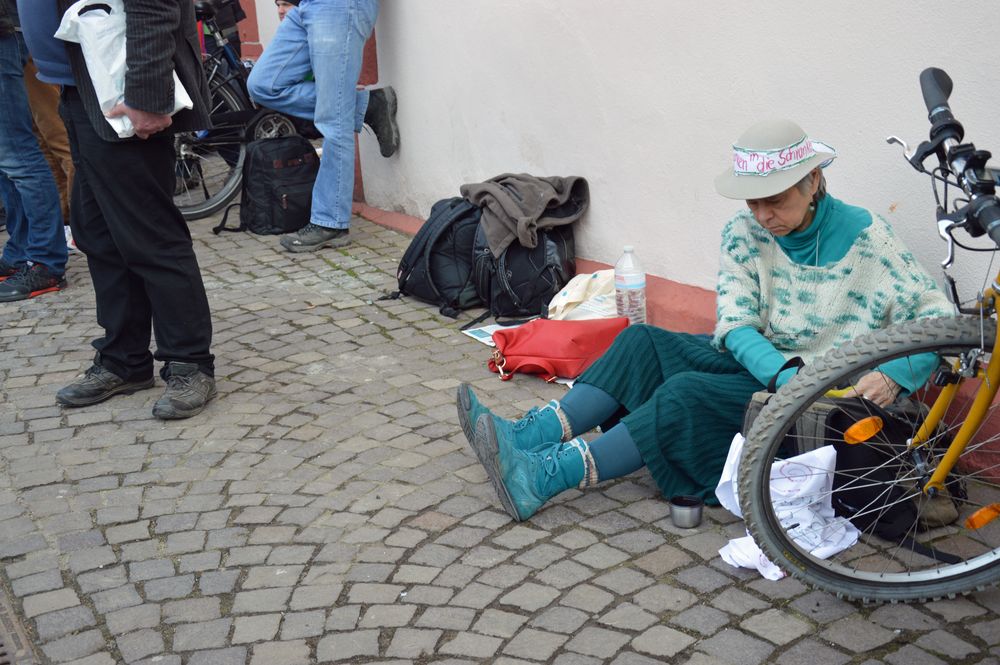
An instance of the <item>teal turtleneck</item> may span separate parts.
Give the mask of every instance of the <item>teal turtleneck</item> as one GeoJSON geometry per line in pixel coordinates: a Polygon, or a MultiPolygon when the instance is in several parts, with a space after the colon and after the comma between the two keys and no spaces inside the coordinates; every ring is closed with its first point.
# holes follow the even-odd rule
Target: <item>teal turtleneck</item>
{"type": "MultiPolygon", "coordinates": [[[[823,266],[837,262],[847,254],[859,233],[872,223],[871,214],[865,209],[846,204],[826,194],[817,204],[812,222],[805,230],[793,232],[783,237],[775,237],[775,241],[792,261],[800,265],[823,266]]],[[[765,386],[785,362],[785,358],[760,332],[749,326],[733,329],[726,337],[725,346],[746,369],[765,386]]],[[[778,377],[777,385],[781,386],[795,373],[795,369],[787,369],[778,377]]]]}
{"type": "Polygon", "coordinates": [[[837,262],[845,256],[860,232],[872,224],[871,214],[865,209],[848,205],[828,195],[818,201],[812,222],[805,230],[792,232],[782,237],[775,237],[775,241],[792,261],[800,265],[823,266],[837,262]]]}

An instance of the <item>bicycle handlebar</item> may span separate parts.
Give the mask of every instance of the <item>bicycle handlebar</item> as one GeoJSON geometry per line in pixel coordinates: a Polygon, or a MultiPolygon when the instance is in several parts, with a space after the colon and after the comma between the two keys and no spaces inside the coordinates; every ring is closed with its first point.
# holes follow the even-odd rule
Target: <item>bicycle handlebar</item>
{"type": "Polygon", "coordinates": [[[920,75],[920,84],[925,105],[928,111],[928,117],[932,124],[931,138],[943,140],[952,139],[958,143],[962,140],[964,133],[962,126],[954,117],[948,103],[948,99],[953,89],[953,82],[946,72],[937,68],[927,68],[920,75]]]}
{"type": "Polygon", "coordinates": [[[935,113],[942,111],[950,113],[948,101],[953,88],[953,82],[944,71],[937,68],[928,68],[923,71],[920,76],[921,91],[932,123],[935,119],[935,113]]]}
{"type": "Polygon", "coordinates": [[[955,118],[948,103],[953,87],[952,79],[942,70],[937,68],[927,68],[920,75],[920,86],[931,125],[930,136],[931,142],[924,157],[933,152],[938,155],[942,167],[954,175],[969,199],[965,215],[969,224],[968,229],[973,235],[987,234],[1000,248],[1000,203],[995,194],[995,184],[992,177],[983,177],[990,172],[984,167],[991,153],[976,150],[972,144],[960,144],[965,134],[962,125],[955,118]]]}
{"type": "Polygon", "coordinates": [[[976,216],[978,226],[985,230],[993,242],[1000,248],[1000,202],[999,204],[994,196],[992,200],[984,199],[978,210],[973,210],[970,214],[976,216]]]}

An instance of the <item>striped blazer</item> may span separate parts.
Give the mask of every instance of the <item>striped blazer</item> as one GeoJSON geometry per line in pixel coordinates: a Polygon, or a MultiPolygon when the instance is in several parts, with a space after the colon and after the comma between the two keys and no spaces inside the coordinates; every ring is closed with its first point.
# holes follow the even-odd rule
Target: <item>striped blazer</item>
{"type": "MultiPolygon", "coordinates": [[[[126,11],[126,60],[125,103],[131,107],[152,113],[168,113],[173,107],[174,94],[172,72],[176,69],[179,78],[194,102],[193,110],[182,110],[173,116],[173,123],[167,132],[188,131],[210,127],[208,86],[203,73],[200,45],[197,33],[192,0],[123,0],[126,11]]],[[[67,43],[73,74],[85,108],[98,135],[109,141],[121,141],[103,116],[79,45],[67,43]]],[[[57,0],[60,13],[64,12],[75,0],[57,0]]]]}

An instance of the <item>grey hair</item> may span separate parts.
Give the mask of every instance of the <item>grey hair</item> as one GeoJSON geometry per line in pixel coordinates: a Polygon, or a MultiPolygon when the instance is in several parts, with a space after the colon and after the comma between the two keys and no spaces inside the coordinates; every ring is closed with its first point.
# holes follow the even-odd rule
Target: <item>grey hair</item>
{"type": "MultiPolygon", "coordinates": [[[[821,169],[819,172],[820,176],[819,185],[816,193],[813,197],[813,203],[817,203],[825,197],[827,193],[825,174],[821,169]]],[[[803,194],[808,194],[811,186],[810,178],[813,172],[812,170],[806,176],[796,183],[795,187],[803,194]]]]}

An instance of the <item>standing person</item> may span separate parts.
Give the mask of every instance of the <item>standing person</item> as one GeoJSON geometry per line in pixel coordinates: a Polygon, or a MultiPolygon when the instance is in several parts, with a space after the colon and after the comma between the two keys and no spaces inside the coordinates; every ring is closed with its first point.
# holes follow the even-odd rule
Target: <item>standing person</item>
{"type": "Polygon", "coordinates": [[[32,120],[24,78],[24,70],[28,53],[20,28],[15,0],[0,0],[0,198],[6,211],[9,236],[0,259],[0,303],[23,300],[64,288],[67,251],[55,181],[32,130],[32,120]]]}
{"type": "MultiPolygon", "coordinates": [[[[746,402],[773,378],[781,386],[796,370],[781,370],[786,360],[798,356],[809,362],[858,335],[916,318],[954,316],[954,308],[882,218],[829,196],[822,170],[836,155],[832,148],[810,139],[796,123],[784,120],[760,122],[749,129],[733,144],[732,167],[714,180],[717,192],[724,197],[747,202],[723,229],[717,295],[717,322],[713,341],[642,324],[626,328],[603,356],[585,371],[563,399],[532,410],[515,423],[498,417],[480,403],[467,383],[458,387],[458,418],[504,507],[515,520],[526,520],[550,499],[568,488],[582,488],[647,467],[665,497],[690,493],[717,504],[715,492],[732,439],[741,427],[746,402]],[[579,436],[601,425],[603,434],[588,442],[579,436]]],[[[882,407],[924,385],[938,364],[934,353],[887,362],[858,379],[853,390],[882,407]]]]}
{"type": "Polygon", "coordinates": [[[69,225],[69,202],[74,170],[66,128],[58,112],[60,90],[58,86],[38,80],[38,69],[30,57],[24,69],[24,80],[34,125],[35,134],[43,154],[53,174],[59,194],[64,225],[69,225]]]}
{"type": "Polygon", "coordinates": [[[98,350],[93,364],[85,374],[59,391],[55,400],[62,405],[74,407],[99,403],[117,394],[127,394],[153,386],[153,360],[165,362],[160,373],[168,388],[152,409],[154,416],[165,419],[184,418],[199,413],[216,393],[213,356],[210,352],[211,314],[188,227],[173,202],[175,157],[172,137],[166,130],[186,131],[210,126],[207,85],[202,70],[191,0],[125,0],[127,48],[124,99],[109,115],[130,117],[137,137],[121,141],[101,112],[80,46],[61,42],[52,36],[71,0],[20,0],[19,7],[25,34],[43,80],[62,85],[62,112],[67,126],[76,172],[72,191],[71,224],[78,247],[86,255],[96,294],[98,321],[105,333],[92,344],[98,350]],[[172,74],[174,70],[195,104],[193,109],[170,116],[174,98],[172,74]],[[156,336],[156,354],[149,353],[150,332],[156,336]]]}
{"type": "Polygon", "coordinates": [[[310,223],[295,233],[282,236],[280,243],[287,251],[304,252],[348,244],[354,181],[354,135],[367,123],[375,133],[383,156],[389,157],[398,149],[399,135],[395,121],[396,97],[391,87],[375,90],[358,90],[356,86],[361,70],[364,44],[373,30],[379,8],[378,0],[301,0],[297,9],[286,13],[274,37],[250,73],[248,88],[253,99],[262,106],[313,122],[323,137],[323,158],[313,191],[310,223]]]}
{"type": "Polygon", "coordinates": [[[290,11],[299,4],[299,0],[275,0],[279,21],[283,20],[289,11],[290,11]]]}

